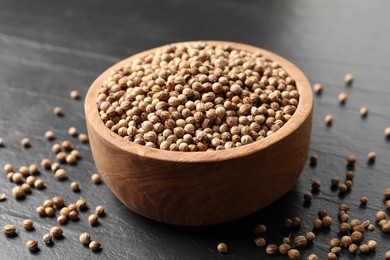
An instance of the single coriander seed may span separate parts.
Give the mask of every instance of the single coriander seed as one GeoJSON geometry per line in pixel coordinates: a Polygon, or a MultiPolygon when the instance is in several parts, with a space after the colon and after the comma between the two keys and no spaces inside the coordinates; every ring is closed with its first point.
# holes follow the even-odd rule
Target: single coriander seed
{"type": "Polygon", "coordinates": [[[318,155],[317,154],[313,154],[312,156],[311,154],[310,161],[310,165],[314,166],[317,165],[318,159],[318,155]]]}
{"type": "Polygon", "coordinates": [[[12,190],[12,195],[17,199],[21,199],[25,197],[25,193],[22,187],[20,186],[15,186],[12,190]]]}
{"type": "Polygon", "coordinates": [[[338,185],[340,181],[341,180],[337,177],[333,177],[331,180],[331,185],[334,186],[338,186],[338,185]]]}
{"type": "Polygon", "coordinates": [[[29,167],[29,173],[33,175],[35,175],[39,173],[39,169],[37,164],[31,164],[29,167]]]}
{"type": "Polygon", "coordinates": [[[37,251],[38,247],[38,241],[34,240],[29,240],[28,242],[27,240],[26,246],[28,250],[32,252],[37,251]]]}
{"type": "Polygon", "coordinates": [[[322,226],[328,228],[326,227],[330,227],[332,223],[333,222],[331,217],[327,216],[323,218],[322,221],[322,226]]]}
{"type": "Polygon", "coordinates": [[[368,245],[366,244],[361,244],[359,247],[360,252],[363,254],[367,254],[370,250],[368,245]]]}
{"type": "Polygon", "coordinates": [[[27,148],[31,147],[31,144],[29,138],[23,138],[21,141],[21,145],[25,148],[27,148]]]}
{"type": "Polygon", "coordinates": [[[73,89],[70,93],[70,97],[75,100],[79,100],[81,96],[79,92],[80,91],[74,90],[73,89]]]}
{"type": "Polygon", "coordinates": [[[81,234],[79,238],[80,242],[84,245],[89,245],[89,244],[91,240],[90,234],[86,232],[85,232],[81,234]]]}
{"type": "Polygon", "coordinates": [[[324,118],[324,120],[327,126],[331,126],[333,122],[333,116],[331,115],[326,115],[324,118]]]}
{"type": "Polygon", "coordinates": [[[340,93],[338,97],[340,104],[343,105],[346,103],[347,98],[347,94],[345,93],[340,93]]]}
{"type": "Polygon", "coordinates": [[[356,162],[356,156],[354,155],[349,155],[347,158],[347,164],[350,165],[354,165],[356,162]]]}
{"type": "Polygon", "coordinates": [[[44,135],[47,140],[51,141],[55,139],[55,136],[53,131],[46,131],[44,135]]]}
{"type": "Polygon", "coordinates": [[[38,189],[43,189],[45,187],[45,183],[44,180],[40,179],[38,179],[34,182],[34,186],[38,189]]]}
{"type": "Polygon", "coordinates": [[[92,214],[88,217],[88,221],[91,226],[96,226],[98,223],[98,216],[96,214],[92,214]]]}
{"type": "Polygon", "coordinates": [[[377,246],[377,242],[373,240],[369,240],[367,243],[367,244],[369,248],[369,250],[373,251],[376,250],[377,246]]]}
{"type": "Polygon", "coordinates": [[[42,167],[44,167],[46,169],[50,169],[51,165],[51,161],[50,160],[45,158],[46,159],[42,159],[41,163],[42,167]]]}
{"type": "Polygon", "coordinates": [[[74,127],[70,127],[68,130],[68,134],[71,136],[77,136],[78,134],[77,129],[74,127]]]}
{"type": "Polygon", "coordinates": [[[72,149],[72,143],[68,140],[66,140],[61,143],[61,147],[66,150],[69,151],[72,149]]]}
{"type": "Polygon", "coordinates": [[[67,223],[68,221],[68,220],[65,216],[61,215],[59,217],[58,215],[57,222],[62,225],[63,225],[67,223]]]}
{"type": "Polygon", "coordinates": [[[388,251],[386,251],[385,255],[385,259],[388,260],[390,260],[390,250],[388,251]]]}
{"type": "Polygon", "coordinates": [[[368,155],[368,161],[371,162],[375,162],[376,158],[376,153],[374,152],[369,152],[368,155]]]}
{"type": "Polygon", "coordinates": [[[312,200],[313,196],[311,192],[305,192],[303,197],[305,202],[310,202],[312,200]]]}
{"type": "Polygon", "coordinates": [[[88,135],[83,133],[80,133],[78,137],[80,142],[84,143],[88,143],[89,139],[88,140],[88,135]]]}
{"type": "Polygon", "coordinates": [[[76,160],[77,161],[75,157],[73,156],[75,155],[69,154],[66,156],[66,161],[69,165],[73,165],[76,164],[76,160]]]}
{"type": "Polygon", "coordinates": [[[56,197],[53,197],[52,201],[55,206],[59,208],[63,207],[65,203],[63,198],[59,196],[54,196],[56,197]]]}
{"type": "Polygon", "coordinates": [[[98,184],[101,183],[101,177],[98,173],[94,173],[93,175],[92,173],[91,179],[94,184],[98,184]]]}
{"type": "Polygon", "coordinates": [[[57,116],[60,117],[64,116],[64,115],[63,111],[61,107],[56,107],[53,109],[53,113],[57,116]]]}
{"type": "Polygon", "coordinates": [[[227,244],[225,243],[220,243],[217,245],[217,249],[219,253],[227,253],[228,249],[227,244]]]}
{"type": "Polygon", "coordinates": [[[51,217],[55,215],[55,211],[53,207],[46,207],[45,209],[44,207],[45,213],[46,215],[50,217],[51,217]]]}
{"type": "Polygon", "coordinates": [[[358,243],[359,242],[363,239],[363,235],[362,233],[358,231],[354,231],[351,235],[351,238],[354,243],[358,243]]]}
{"type": "Polygon", "coordinates": [[[294,240],[294,245],[299,248],[305,248],[307,245],[307,240],[305,236],[297,236],[294,240]]]}
{"type": "Polygon", "coordinates": [[[319,181],[313,181],[312,184],[312,188],[314,191],[318,191],[320,189],[321,185],[319,181]]]}
{"type": "Polygon", "coordinates": [[[266,231],[266,226],[262,224],[260,224],[256,226],[255,227],[253,230],[253,231],[255,234],[260,235],[264,234],[266,231]]]}
{"type": "Polygon", "coordinates": [[[7,198],[5,193],[0,192],[0,201],[5,201],[6,199],[7,198]]]}
{"type": "Polygon", "coordinates": [[[330,243],[331,248],[332,247],[336,247],[340,246],[340,240],[337,238],[332,238],[329,243],[330,243]]]}
{"type": "Polygon", "coordinates": [[[45,244],[51,244],[53,242],[53,238],[51,234],[48,233],[44,235],[43,236],[42,238],[45,244]]]}
{"type": "Polygon", "coordinates": [[[79,191],[80,188],[78,183],[76,182],[72,182],[70,185],[71,189],[74,191],[79,191]]]}
{"type": "Polygon", "coordinates": [[[299,217],[294,217],[292,220],[292,227],[295,228],[300,228],[302,221],[299,217]]]}
{"type": "Polygon", "coordinates": [[[100,206],[97,206],[95,210],[95,214],[99,216],[104,216],[105,214],[105,208],[103,206],[99,205],[100,206]]]}
{"type": "Polygon", "coordinates": [[[390,127],[386,127],[388,128],[385,128],[384,133],[386,138],[390,138],[390,127]]]}
{"type": "Polygon", "coordinates": [[[361,117],[365,118],[366,116],[367,118],[368,112],[369,112],[367,107],[361,107],[360,109],[360,113],[361,117]]]}
{"type": "Polygon", "coordinates": [[[64,207],[60,210],[60,214],[66,217],[68,217],[70,212],[71,211],[67,208],[69,207],[64,207]]]}
{"type": "Polygon", "coordinates": [[[311,254],[308,256],[308,260],[318,260],[319,259],[317,255],[315,254],[311,254]]]}
{"type": "Polygon", "coordinates": [[[360,199],[361,206],[362,205],[366,205],[368,201],[368,198],[366,196],[362,196],[360,199]]]}
{"type": "Polygon", "coordinates": [[[266,244],[266,242],[264,238],[260,237],[256,238],[255,237],[254,242],[257,247],[264,247],[266,244]]]}
{"type": "Polygon", "coordinates": [[[52,151],[56,154],[60,153],[62,150],[62,148],[60,144],[56,143],[57,144],[53,144],[52,147],[52,151]]]}
{"type": "Polygon", "coordinates": [[[266,248],[266,253],[269,255],[274,255],[278,254],[279,250],[278,246],[277,246],[273,244],[269,244],[266,248]]]}
{"type": "Polygon", "coordinates": [[[314,84],[313,88],[315,93],[318,95],[321,95],[323,91],[323,87],[322,84],[318,83],[314,84]]]}
{"type": "Polygon", "coordinates": [[[336,254],[332,253],[334,252],[329,252],[327,255],[327,259],[330,260],[337,260],[337,258],[336,254]]]}
{"type": "Polygon", "coordinates": [[[78,219],[78,212],[75,210],[73,210],[69,212],[69,218],[74,221],[78,219]]]}
{"type": "Polygon", "coordinates": [[[67,179],[67,172],[63,169],[59,169],[55,172],[55,176],[58,180],[62,181],[66,179],[67,179]]]}
{"type": "Polygon", "coordinates": [[[51,228],[50,233],[54,238],[58,238],[62,237],[63,233],[62,229],[60,227],[56,226],[55,226],[51,228]]]}
{"type": "Polygon", "coordinates": [[[385,219],[386,217],[386,213],[383,211],[378,211],[376,214],[376,219],[378,222],[385,219]]]}
{"type": "Polygon", "coordinates": [[[40,206],[36,208],[36,212],[37,212],[39,216],[45,216],[46,212],[45,214],[45,208],[41,206],[40,206]]]}
{"type": "Polygon", "coordinates": [[[296,260],[300,259],[300,255],[301,256],[299,251],[296,249],[292,249],[288,251],[288,256],[290,260],[296,260]]]}
{"type": "Polygon", "coordinates": [[[356,254],[358,250],[358,246],[355,244],[351,244],[350,246],[349,244],[348,251],[352,254],[356,254]]]}
{"type": "Polygon", "coordinates": [[[279,245],[279,250],[280,254],[285,255],[288,253],[291,248],[292,247],[288,244],[282,243],[284,244],[279,245]]]}
{"type": "Polygon", "coordinates": [[[313,242],[316,236],[315,235],[313,232],[309,231],[310,232],[307,232],[305,236],[307,240],[307,242],[313,242]]]}
{"type": "Polygon", "coordinates": [[[101,244],[97,241],[91,241],[89,245],[89,248],[93,251],[97,251],[101,249],[101,244]]]}
{"type": "Polygon", "coordinates": [[[14,172],[13,166],[10,164],[5,164],[4,167],[4,171],[7,173],[14,172]]]}
{"type": "Polygon", "coordinates": [[[33,221],[30,219],[25,219],[22,224],[23,224],[24,229],[29,230],[31,230],[33,227],[33,221]]]}
{"type": "Polygon", "coordinates": [[[8,236],[13,236],[16,232],[16,227],[12,224],[8,224],[4,226],[3,229],[4,234],[8,236]]]}
{"type": "Polygon", "coordinates": [[[351,85],[353,81],[354,78],[352,74],[351,73],[347,73],[346,75],[345,73],[344,80],[347,85],[351,85]]]}
{"type": "Polygon", "coordinates": [[[352,244],[352,240],[350,236],[344,236],[341,238],[341,242],[344,247],[347,248],[352,244]]]}

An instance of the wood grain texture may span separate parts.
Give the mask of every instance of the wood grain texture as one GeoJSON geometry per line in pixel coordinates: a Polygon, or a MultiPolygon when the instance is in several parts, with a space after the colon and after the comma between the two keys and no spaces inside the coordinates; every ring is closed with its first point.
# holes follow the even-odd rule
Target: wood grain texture
{"type": "MultiPolygon", "coordinates": [[[[52,144],[44,140],[43,133],[50,129],[56,133],[57,141],[70,139],[81,152],[83,159],[74,167],[66,167],[70,179],[63,183],[57,181],[51,172],[42,170],[40,176],[48,184],[45,190],[35,191],[23,201],[15,201],[10,192],[14,184],[7,180],[5,174],[0,174],[0,192],[6,193],[8,200],[0,203],[0,227],[12,222],[18,227],[18,236],[10,239],[0,234],[0,259],[168,259],[287,259],[284,255],[268,257],[262,249],[254,247],[252,229],[257,223],[267,224],[266,241],[279,244],[283,236],[303,234],[312,229],[312,222],[320,208],[326,208],[335,221],[330,229],[315,231],[317,240],[305,250],[300,251],[303,259],[313,252],[324,260],[329,249],[329,240],[337,235],[337,203],[350,203],[350,218],[370,219],[374,223],[376,210],[385,208],[382,191],[389,186],[390,170],[390,142],[383,137],[383,129],[390,125],[389,109],[390,79],[388,75],[390,55],[389,14],[390,3],[385,0],[374,1],[350,0],[308,1],[216,0],[180,1],[174,0],[116,1],[90,0],[46,1],[42,0],[28,1],[0,0],[0,136],[4,139],[5,147],[0,149],[0,167],[9,162],[17,166],[38,162],[44,157],[54,158],[50,150],[52,144]],[[181,228],[156,222],[135,214],[121,203],[105,184],[97,186],[91,184],[90,174],[96,170],[89,147],[67,136],[67,127],[74,126],[81,132],[86,132],[83,101],[69,100],[69,90],[78,89],[84,96],[94,79],[105,69],[123,58],[147,49],[171,42],[188,41],[199,39],[211,39],[242,42],[268,49],[290,60],[302,70],[312,83],[320,82],[324,84],[323,96],[315,96],[312,134],[309,153],[317,153],[320,161],[314,169],[306,163],[300,177],[290,191],[276,202],[258,212],[229,223],[201,228],[181,228]],[[32,255],[23,247],[28,239],[40,239],[57,221],[53,218],[39,218],[34,210],[42,201],[61,194],[67,203],[76,201],[80,196],[89,201],[89,210],[80,214],[80,221],[70,223],[63,227],[65,239],[56,241],[53,247],[47,247],[40,243],[40,251],[32,255]],[[355,179],[351,192],[342,198],[329,187],[330,178],[336,176],[343,179],[346,171],[345,158],[350,153],[356,154],[355,179]],[[93,253],[79,244],[78,237],[81,232],[89,232],[104,245],[100,253],[93,253]],[[107,217],[100,219],[100,226],[91,229],[86,219],[98,203],[106,207],[107,217]],[[289,232],[281,228],[285,217],[301,216],[303,222],[301,229],[289,232]],[[303,205],[303,193],[310,190],[313,180],[321,181],[320,193],[314,195],[311,205],[303,205]],[[30,232],[23,231],[21,221],[28,217],[34,221],[35,230],[30,232]],[[229,245],[228,255],[217,254],[216,245],[223,241],[229,245]],[[82,188],[80,193],[69,193],[69,182],[78,180],[82,188]],[[343,75],[352,72],[356,79],[351,87],[344,86],[343,75]],[[32,147],[26,151],[20,147],[20,139],[26,136],[31,139],[32,147]],[[58,105],[64,109],[65,117],[60,119],[52,115],[52,108],[58,105]],[[375,164],[367,164],[366,158],[368,151],[374,151],[379,155],[375,164]],[[328,129],[322,119],[326,114],[334,114],[334,125],[328,129]],[[339,106],[337,97],[340,92],[346,92],[349,97],[345,106],[339,106]],[[364,104],[370,111],[366,120],[360,117],[359,110],[364,104]],[[364,195],[368,196],[369,201],[366,207],[360,207],[359,198],[364,195]]],[[[340,259],[383,259],[385,251],[389,250],[389,237],[376,228],[375,232],[367,232],[364,240],[373,239],[378,242],[378,250],[367,255],[350,256],[343,250],[340,259]]]]}
{"type": "Polygon", "coordinates": [[[236,148],[213,152],[173,152],[150,148],[127,141],[107,128],[100,118],[96,103],[101,87],[112,71],[116,71],[135,60],[154,53],[157,49],[148,50],[125,59],[108,69],[97,78],[91,86],[85,100],[86,121],[93,155],[98,169],[113,192],[125,205],[142,215],[165,223],[183,226],[200,226],[223,223],[245,216],[261,209],[278,199],[288,191],[299,176],[306,160],[310,140],[313,104],[312,90],[307,79],[301,71],[291,63],[279,56],[263,49],[241,43],[208,41],[211,46],[222,46],[229,45],[234,49],[255,53],[259,52],[265,57],[281,65],[295,81],[301,97],[296,111],[290,120],[279,130],[271,136],[251,144],[236,148]]]}

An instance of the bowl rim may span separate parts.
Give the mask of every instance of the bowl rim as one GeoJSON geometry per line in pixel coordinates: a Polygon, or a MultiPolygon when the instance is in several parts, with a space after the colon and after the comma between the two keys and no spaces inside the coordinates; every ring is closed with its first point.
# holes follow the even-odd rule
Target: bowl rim
{"type": "Polygon", "coordinates": [[[87,123],[92,127],[95,132],[99,135],[107,142],[125,152],[135,154],[142,158],[173,162],[179,162],[194,163],[224,161],[242,157],[261,151],[282,140],[295,131],[303,124],[310,115],[313,108],[313,94],[308,80],[301,70],[289,61],[274,53],[261,48],[246,44],[228,41],[202,41],[212,46],[221,45],[229,45],[235,49],[246,50],[252,52],[259,52],[264,56],[278,63],[295,81],[300,97],[299,103],[295,112],[291,119],[276,132],[270,136],[250,144],[223,150],[215,151],[193,152],[169,151],[143,146],[124,139],[110,129],[106,127],[101,119],[96,105],[96,101],[101,87],[103,83],[109,76],[111,72],[120,69],[132,60],[143,57],[154,52],[158,49],[178,44],[190,44],[200,42],[200,41],[187,41],[168,44],[137,53],[116,63],[99,75],[91,85],[86,95],[84,104],[87,123]]]}

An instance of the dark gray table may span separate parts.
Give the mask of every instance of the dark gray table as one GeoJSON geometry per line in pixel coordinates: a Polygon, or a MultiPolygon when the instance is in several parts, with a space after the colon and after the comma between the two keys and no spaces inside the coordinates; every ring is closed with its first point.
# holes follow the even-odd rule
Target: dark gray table
{"type": "MultiPolygon", "coordinates": [[[[0,259],[24,259],[41,257],[45,259],[85,259],[89,258],[114,259],[266,259],[264,250],[254,246],[251,230],[255,224],[264,223],[268,228],[266,240],[277,244],[286,233],[281,227],[286,217],[301,216],[304,225],[293,236],[311,230],[311,223],[320,208],[328,209],[335,222],[329,230],[318,231],[315,244],[302,251],[302,260],[315,251],[322,260],[329,249],[328,242],[337,232],[337,203],[345,202],[351,205],[350,217],[374,220],[376,210],[385,209],[382,192],[390,183],[390,142],[385,140],[382,130],[390,124],[390,75],[390,19],[388,12],[390,5],[389,1],[205,1],[72,1],[8,1],[0,0],[0,134],[6,146],[0,149],[0,165],[10,162],[16,167],[40,161],[44,157],[54,158],[50,151],[51,143],[44,139],[43,134],[48,129],[55,131],[58,140],[71,139],[80,150],[83,158],[76,167],[66,167],[69,173],[69,181],[58,182],[51,172],[42,170],[41,177],[47,182],[47,189],[40,191],[36,190],[23,201],[15,201],[11,194],[12,183],[7,180],[5,174],[0,175],[0,191],[7,194],[8,200],[0,203],[0,226],[13,222],[18,227],[18,236],[11,238],[0,235],[0,259]],[[256,45],[278,53],[298,65],[313,83],[322,82],[325,88],[322,97],[315,97],[315,109],[310,153],[317,153],[320,159],[317,168],[306,166],[299,180],[290,192],[276,203],[259,212],[231,223],[204,228],[180,228],[157,223],[136,215],[122,205],[104,184],[97,186],[91,184],[90,177],[95,168],[88,145],[83,145],[65,133],[71,125],[85,133],[83,102],[70,100],[69,91],[78,88],[84,96],[93,79],[114,62],[143,50],[172,42],[198,39],[232,40],[256,45]],[[39,252],[31,255],[24,247],[26,240],[35,238],[39,240],[56,222],[55,218],[39,218],[34,210],[44,199],[61,194],[69,204],[82,196],[91,204],[89,211],[80,214],[80,221],[63,226],[65,238],[48,247],[41,243],[39,252]],[[330,178],[338,175],[342,180],[346,171],[344,158],[351,153],[357,155],[356,175],[352,191],[343,198],[330,189],[330,178]],[[101,253],[93,253],[78,242],[78,236],[85,230],[104,245],[101,253]],[[85,219],[99,203],[106,207],[107,215],[96,228],[90,228],[85,219]],[[309,207],[305,207],[302,202],[303,192],[310,190],[312,180],[321,180],[322,186],[309,207]],[[28,217],[35,221],[35,231],[27,232],[22,229],[21,221],[28,217]],[[229,246],[229,254],[221,255],[216,252],[216,244],[224,240],[229,246]],[[349,71],[356,76],[352,87],[344,87],[343,77],[349,71]],[[71,180],[78,180],[83,188],[79,194],[70,191],[69,184],[71,180]],[[368,151],[375,151],[378,155],[377,163],[367,165],[366,158],[368,151]],[[322,118],[328,113],[334,115],[334,126],[326,128],[322,118]],[[51,113],[54,106],[63,106],[65,118],[57,118],[51,113]],[[348,93],[347,105],[339,107],[337,97],[340,92],[348,93]],[[20,147],[20,140],[25,136],[31,139],[32,147],[26,150],[20,147]],[[367,106],[370,111],[367,119],[362,119],[359,114],[360,106],[367,106]],[[367,195],[370,200],[366,208],[359,207],[359,197],[367,195]]],[[[386,250],[390,249],[389,238],[377,228],[374,232],[366,234],[366,239],[376,239],[379,250],[366,256],[349,256],[343,249],[342,258],[382,259],[386,250]]],[[[272,259],[287,259],[280,256],[272,259]]]]}

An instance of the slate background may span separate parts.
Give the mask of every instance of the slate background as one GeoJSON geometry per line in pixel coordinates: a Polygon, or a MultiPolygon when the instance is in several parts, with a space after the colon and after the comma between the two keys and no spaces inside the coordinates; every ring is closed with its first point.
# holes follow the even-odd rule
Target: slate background
{"type": "MultiPolygon", "coordinates": [[[[50,149],[52,144],[44,139],[43,133],[50,129],[56,133],[57,141],[70,139],[81,152],[83,158],[76,167],[68,167],[69,181],[58,182],[50,172],[42,170],[41,177],[48,183],[44,191],[35,190],[25,200],[16,202],[10,193],[14,184],[8,181],[5,174],[0,174],[0,192],[5,192],[9,199],[0,203],[0,227],[12,222],[18,227],[18,237],[10,238],[0,235],[0,259],[87,259],[91,257],[101,259],[268,259],[263,249],[254,247],[252,229],[259,222],[268,226],[266,237],[268,242],[279,243],[286,232],[280,228],[286,217],[300,216],[304,222],[302,228],[291,235],[301,234],[311,229],[311,223],[320,208],[326,208],[335,220],[338,203],[345,202],[351,205],[350,216],[374,221],[376,210],[385,209],[382,192],[390,183],[390,142],[385,139],[383,133],[385,127],[390,126],[389,108],[390,84],[390,33],[389,1],[383,1],[248,1],[218,0],[180,1],[176,0],[114,1],[91,0],[83,1],[22,1],[0,0],[0,134],[6,146],[0,149],[0,165],[11,162],[15,167],[38,162],[48,156],[53,159],[50,149]],[[104,184],[97,186],[91,184],[90,177],[95,168],[88,145],[83,145],[66,134],[68,127],[75,126],[81,132],[85,132],[83,102],[71,100],[68,93],[76,88],[84,95],[94,78],[114,63],[137,52],[168,43],[200,39],[230,40],[247,43],[271,50],[287,58],[303,70],[312,83],[321,82],[324,86],[324,95],[315,98],[315,109],[310,154],[317,153],[320,159],[317,167],[312,168],[307,165],[293,189],[276,203],[255,214],[227,224],[197,229],[168,226],[140,217],[123,206],[104,184]],[[63,226],[65,239],[58,241],[50,248],[41,243],[39,253],[31,254],[23,247],[28,239],[39,239],[56,223],[55,218],[39,218],[34,210],[44,199],[61,194],[69,204],[84,196],[90,206],[89,212],[80,214],[80,221],[63,226]],[[328,185],[332,176],[345,177],[345,157],[351,153],[357,155],[356,176],[351,193],[341,199],[328,185]],[[85,230],[104,245],[101,253],[93,253],[78,242],[78,235],[85,230]],[[99,203],[106,207],[107,215],[96,228],[90,228],[85,219],[99,203]],[[309,207],[304,207],[302,202],[303,192],[310,190],[312,180],[320,180],[323,186],[309,207]],[[34,220],[35,230],[28,233],[21,228],[21,221],[28,217],[34,220]],[[224,240],[230,247],[229,254],[221,255],[216,252],[216,244],[224,240]],[[343,76],[349,72],[356,76],[352,87],[344,87],[343,76]],[[374,151],[379,155],[375,165],[367,165],[366,158],[368,151],[374,151]],[[82,190],[78,195],[70,191],[69,184],[73,179],[80,182],[82,190]],[[326,114],[334,114],[334,125],[330,128],[324,127],[323,118],[326,114]],[[52,113],[53,106],[61,106],[65,113],[65,118],[57,118],[52,113]],[[337,97],[340,92],[349,94],[346,106],[339,106],[337,97]],[[20,147],[20,140],[25,136],[31,139],[32,147],[26,150],[20,147]],[[370,111],[367,119],[362,119],[359,114],[360,106],[367,106],[370,111]],[[366,208],[359,207],[359,198],[364,195],[368,196],[369,202],[366,208]]],[[[367,234],[365,239],[376,239],[379,250],[366,256],[351,256],[343,251],[341,259],[382,259],[386,250],[390,249],[389,236],[377,230],[367,234]]],[[[337,228],[335,223],[330,229],[317,232],[316,242],[302,253],[302,260],[315,251],[322,260],[329,248],[328,240],[336,235],[337,228]]],[[[287,259],[280,256],[269,259],[287,259]]]]}

